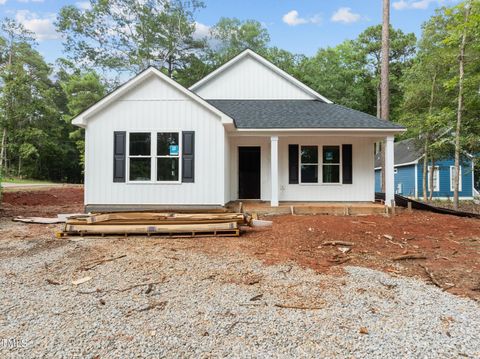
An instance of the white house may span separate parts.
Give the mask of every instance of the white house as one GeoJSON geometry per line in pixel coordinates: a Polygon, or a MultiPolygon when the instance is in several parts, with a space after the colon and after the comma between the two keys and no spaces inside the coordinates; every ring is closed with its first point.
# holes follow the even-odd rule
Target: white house
{"type": "Polygon", "coordinates": [[[250,50],[246,50],[189,88],[185,88],[154,68],[148,68],[75,118],[72,123],[85,129],[85,210],[146,209],[185,206],[222,206],[230,201],[240,199],[257,199],[270,202],[272,206],[278,206],[279,201],[303,201],[374,202],[374,143],[386,138],[386,203],[394,197],[393,136],[405,130],[402,126],[335,104],[250,50]]]}

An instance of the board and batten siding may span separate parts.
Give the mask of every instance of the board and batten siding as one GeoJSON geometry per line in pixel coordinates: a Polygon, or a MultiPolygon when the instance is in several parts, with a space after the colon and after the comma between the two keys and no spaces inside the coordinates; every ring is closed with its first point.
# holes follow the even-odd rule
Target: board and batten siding
{"type": "MultiPolygon", "coordinates": [[[[374,201],[374,156],[373,147],[376,139],[353,137],[329,136],[305,136],[301,137],[289,136],[279,136],[279,201],[334,201],[357,202],[367,202],[374,201]],[[289,184],[288,171],[288,144],[311,145],[333,145],[352,144],[353,148],[352,156],[353,184],[289,184]]],[[[230,169],[231,176],[230,199],[234,200],[238,199],[238,146],[261,146],[261,200],[269,201],[271,196],[271,186],[270,137],[253,137],[230,137],[230,152],[231,156],[230,169]]],[[[321,148],[319,148],[319,162],[321,159],[321,148]]]]}
{"type": "Polygon", "coordinates": [[[207,82],[194,91],[204,99],[248,99],[257,100],[280,99],[314,99],[314,97],[284,78],[280,76],[271,69],[249,56],[246,56],[211,80],[207,82]]]}
{"type": "Polygon", "coordinates": [[[90,118],[86,132],[85,205],[103,204],[123,205],[136,204],[174,204],[223,205],[225,197],[224,160],[225,139],[223,126],[219,117],[170,85],[156,77],[151,77],[104,109],[90,118]],[[114,131],[140,132],[145,131],[160,132],[195,131],[195,183],[164,184],[160,183],[127,183],[113,183],[113,135],[114,131]]]}

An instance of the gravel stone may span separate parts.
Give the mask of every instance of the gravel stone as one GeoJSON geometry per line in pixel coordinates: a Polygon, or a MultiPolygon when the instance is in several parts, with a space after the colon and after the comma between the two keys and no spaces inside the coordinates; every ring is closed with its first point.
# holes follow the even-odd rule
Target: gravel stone
{"type": "Polygon", "coordinates": [[[0,358],[91,358],[236,357],[407,358],[480,358],[480,307],[477,302],[452,295],[414,278],[394,277],[379,271],[357,267],[347,267],[344,275],[326,275],[302,268],[291,262],[271,267],[242,253],[205,254],[189,240],[135,238],[113,239],[85,239],[77,241],[44,239],[29,241],[16,238],[0,242],[0,358]],[[124,258],[99,265],[89,271],[81,268],[95,259],[117,256],[127,254],[124,258]],[[130,286],[162,280],[146,295],[147,285],[126,289],[130,286]],[[77,286],[71,284],[72,279],[91,276],[92,280],[77,286]],[[58,281],[60,285],[46,283],[47,278],[58,281]],[[369,334],[360,333],[362,326],[369,334]]]}

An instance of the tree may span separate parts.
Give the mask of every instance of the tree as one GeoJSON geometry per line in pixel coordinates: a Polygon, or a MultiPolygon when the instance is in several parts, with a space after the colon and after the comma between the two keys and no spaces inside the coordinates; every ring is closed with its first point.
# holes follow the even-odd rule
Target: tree
{"type": "MultiPolygon", "coordinates": [[[[101,81],[99,75],[92,71],[83,73],[77,70],[71,75],[63,73],[61,84],[61,87],[66,96],[66,105],[68,112],[64,114],[63,118],[69,125],[74,117],[101,99],[106,94],[106,87],[101,81]]],[[[79,162],[82,167],[84,166],[84,153],[85,149],[84,132],[82,128],[74,128],[69,134],[69,138],[74,141],[80,156],[80,160],[79,162]]]]}
{"type": "MultiPolygon", "coordinates": [[[[458,210],[459,200],[459,188],[460,166],[462,127],[462,123],[464,108],[464,89],[466,53],[466,46],[473,40],[471,34],[474,26],[478,27],[478,23],[472,22],[470,18],[472,10],[475,11],[478,10],[478,1],[476,8],[472,9],[473,2],[469,0],[452,9],[448,14],[454,19],[449,25],[450,35],[444,40],[448,43],[453,44],[458,41],[459,42],[458,57],[458,88],[455,133],[455,165],[454,188],[454,208],[458,210]]],[[[476,18],[478,21],[478,12],[476,18]]]]}
{"type": "Polygon", "coordinates": [[[166,69],[168,75],[172,77],[176,69],[185,65],[189,59],[189,55],[205,46],[205,41],[194,38],[195,26],[193,16],[196,11],[204,6],[200,0],[90,0],[91,8],[87,10],[81,10],[72,5],[63,7],[60,11],[57,23],[57,28],[65,37],[65,49],[75,63],[91,69],[96,68],[106,71],[114,70],[118,72],[137,73],[150,66],[166,69]]]}
{"type": "Polygon", "coordinates": [[[248,48],[260,54],[264,54],[267,50],[268,43],[270,42],[270,37],[268,32],[257,20],[248,20],[244,21],[234,18],[221,18],[216,25],[211,28],[211,39],[213,44],[209,52],[210,61],[219,66],[232,58],[242,51],[248,48]]]}
{"type": "MultiPolygon", "coordinates": [[[[390,90],[389,87],[389,68],[390,38],[389,40],[390,32],[390,0],[383,0],[383,15],[381,47],[381,68],[380,91],[380,116],[376,116],[385,120],[389,120],[389,113],[390,109],[389,100],[390,100],[389,95],[390,90]]],[[[382,191],[385,191],[385,175],[386,171],[385,146],[386,142],[382,141],[381,151],[380,154],[382,167],[381,178],[381,187],[382,191]]],[[[377,107],[378,105],[378,98],[377,100],[377,107]]]]}
{"type": "MultiPolygon", "coordinates": [[[[390,113],[389,117],[393,121],[397,121],[399,117],[399,109],[402,99],[402,93],[399,87],[400,81],[405,71],[411,64],[415,54],[416,36],[412,33],[406,34],[400,30],[396,30],[390,27],[389,32],[390,53],[389,62],[389,73],[390,107],[390,113]]],[[[359,35],[355,42],[357,56],[366,64],[365,69],[370,74],[372,82],[370,86],[376,91],[377,95],[376,113],[377,117],[381,117],[381,106],[380,101],[381,97],[380,85],[382,37],[382,25],[376,25],[368,28],[359,35]]]]}
{"type": "Polygon", "coordinates": [[[0,74],[2,85],[2,93],[0,107],[2,113],[0,125],[2,129],[2,133],[0,153],[0,173],[2,173],[7,165],[7,138],[9,130],[14,126],[15,118],[15,96],[20,94],[19,92],[23,78],[16,73],[20,68],[17,63],[17,57],[21,58],[23,54],[33,42],[33,38],[32,33],[28,31],[20,24],[11,19],[6,18],[2,22],[0,29],[2,34],[0,38],[0,74]]]}

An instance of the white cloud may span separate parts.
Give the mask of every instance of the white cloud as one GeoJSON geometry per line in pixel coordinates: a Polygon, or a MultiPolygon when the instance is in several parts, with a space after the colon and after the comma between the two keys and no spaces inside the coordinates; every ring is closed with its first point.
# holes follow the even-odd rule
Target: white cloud
{"type": "Polygon", "coordinates": [[[90,1],[79,1],[74,4],[80,9],[83,10],[89,10],[91,9],[91,5],[90,1]]]}
{"type": "Polygon", "coordinates": [[[37,40],[42,41],[42,40],[57,39],[60,37],[55,28],[54,23],[56,15],[54,14],[48,14],[42,17],[33,12],[26,10],[18,10],[15,16],[16,20],[22,24],[27,29],[33,32],[37,40]]]}
{"type": "Polygon", "coordinates": [[[283,15],[282,19],[284,23],[285,23],[290,26],[296,26],[298,25],[310,23],[317,24],[321,22],[321,18],[319,14],[317,14],[313,16],[308,18],[304,18],[300,17],[298,11],[295,10],[291,10],[291,11],[283,15]]]}
{"type": "Polygon", "coordinates": [[[341,7],[332,15],[331,20],[331,21],[335,22],[352,23],[359,21],[361,19],[361,15],[352,12],[351,8],[347,7],[341,7]]]}
{"type": "Polygon", "coordinates": [[[199,22],[195,22],[195,31],[193,35],[194,38],[199,39],[207,37],[210,35],[210,26],[203,24],[199,22]]]}
{"type": "Polygon", "coordinates": [[[7,1],[8,0],[0,0],[0,5],[4,5],[7,1]]]}
{"type": "Polygon", "coordinates": [[[31,2],[38,3],[42,3],[45,1],[43,0],[17,0],[18,2],[23,3],[27,3],[31,2]]]}
{"type": "Polygon", "coordinates": [[[430,4],[435,3],[439,3],[437,4],[442,5],[449,2],[452,3],[458,2],[458,0],[400,0],[393,2],[392,5],[395,10],[416,9],[423,10],[428,8],[430,4]]]}

